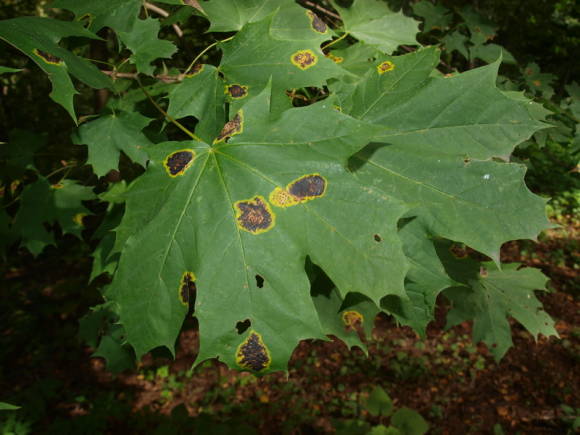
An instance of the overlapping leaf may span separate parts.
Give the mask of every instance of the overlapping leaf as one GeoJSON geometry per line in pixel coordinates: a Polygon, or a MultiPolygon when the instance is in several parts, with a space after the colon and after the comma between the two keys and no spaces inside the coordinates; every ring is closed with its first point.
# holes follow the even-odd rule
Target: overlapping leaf
{"type": "Polygon", "coordinates": [[[165,143],[154,147],[148,170],[128,192],[127,213],[118,233],[119,241],[125,246],[110,295],[121,306],[121,320],[138,355],[160,345],[172,348],[187,309],[187,289],[194,279],[197,289],[195,313],[200,323],[201,341],[200,360],[217,356],[230,365],[261,372],[267,368],[283,370],[294,347],[300,339],[324,336],[309,290],[310,285],[304,270],[304,262],[307,255],[329,275],[343,296],[354,291],[365,294],[377,303],[387,293],[403,296],[403,280],[407,266],[396,232],[396,222],[406,209],[399,202],[360,185],[347,175],[344,167],[347,157],[366,144],[374,129],[321,104],[289,110],[280,115],[270,114],[269,88],[248,103],[237,116],[244,121],[228,142],[217,142],[213,146],[194,142],[165,143]],[[236,328],[245,325],[246,318],[252,325],[240,336],[236,328]],[[297,186],[307,187],[311,195],[306,197],[297,186]]]}
{"type": "Polygon", "coordinates": [[[444,294],[453,302],[453,308],[448,314],[448,326],[452,326],[466,320],[474,320],[473,333],[474,341],[484,341],[498,361],[512,345],[511,330],[508,320],[508,316],[514,317],[535,337],[542,334],[548,337],[558,335],[554,327],[554,322],[544,310],[535,295],[533,290],[545,290],[547,278],[540,270],[531,268],[518,269],[519,264],[502,265],[502,270],[498,270],[493,264],[489,263],[478,277],[474,277],[469,282],[471,288],[463,287],[455,287],[448,290],[444,294]]]}
{"type": "Polygon", "coordinates": [[[94,65],[58,45],[61,39],[74,36],[92,39],[99,39],[96,35],[83,28],[79,23],[66,22],[37,17],[20,17],[8,20],[0,21],[0,39],[4,40],[20,50],[32,59],[49,77],[52,83],[53,89],[50,95],[53,100],[63,106],[76,122],[76,117],[73,105],[73,97],[77,93],[70,78],[69,73],[90,86],[97,89],[109,87],[111,83],[110,79],[99,71],[94,65]]]}
{"type": "Polygon", "coordinates": [[[82,205],[82,201],[89,200],[95,197],[90,187],[80,185],[71,180],[65,180],[61,183],[52,186],[45,178],[40,178],[25,188],[22,194],[21,206],[16,215],[12,231],[21,238],[21,243],[35,255],[41,252],[46,246],[54,243],[54,235],[45,227],[45,223],[51,224],[57,221],[64,232],[79,236],[84,227],[83,218],[90,212],[82,205]]]}
{"type": "Polygon", "coordinates": [[[151,75],[154,71],[154,66],[150,64],[155,60],[161,58],[170,58],[178,49],[169,41],[162,40],[158,39],[158,34],[160,30],[160,24],[158,20],[152,18],[148,18],[144,20],[137,20],[130,32],[118,32],[120,39],[134,54],[130,57],[130,62],[136,65],[137,71],[142,73],[151,75]]]}
{"type": "Polygon", "coordinates": [[[50,6],[54,8],[62,8],[74,12],[76,19],[87,18],[90,23],[88,28],[93,32],[97,32],[104,27],[110,27],[116,31],[125,32],[131,32],[137,20],[142,3],[142,0],[109,0],[105,1],[83,0],[55,0],[50,6]]]}
{"type": "Polygon", "coordinates": [[[121,112],[104,116],[82,125],[73,139],[76,144],[88,146],[88,157],[87,164],[92,165],[94,172],[99,176],[105,175],[109,170],[117,168],[121,151],[125,153],[131,160],[144,166],[147,158],[146,148],[151,142],[141,131],[152,121],[136,112],[121,112]]]}
{"type": "Polygon", "coordinates": [[[378,0],[355,0],[352,4],[350,8],[342,8],[335,3],[335,7],[339,12],[344,24],[344,30],[359,40],[376,47],[387,54],[391,54],[399,45],[406,44],[414,45],[417,44],[415,36],[418,32],[418,22],[409,17],[404,16],[401,12],[396,13],[390,10],[385,2],[378,0]]]}
{"type": "Polygon", "coordinates": [[[209,142],[215,138],[223,126],[225,119],[224,103],[225,99],[225,83],[219,76],[218,70],[213,65],[199,65],[196,71],[177,85],[173,87],[169,93],[169,101],[168,114],[175,119],[192,116],[199,120],[195,133],[202,139],[209,142]]]}

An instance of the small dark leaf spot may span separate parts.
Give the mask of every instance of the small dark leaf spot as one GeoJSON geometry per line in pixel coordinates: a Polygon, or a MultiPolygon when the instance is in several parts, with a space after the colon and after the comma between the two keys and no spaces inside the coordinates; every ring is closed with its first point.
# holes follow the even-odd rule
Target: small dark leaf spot
{"type": "Polygon", "coordinates": [[[312,50],[306,49],[308,50],[300,50],[295,53],[291,56],[291,62],[300,69],[305,70],[315,65],[318,61],[317,57],[312,50]]]}
{"type": "Polygon", "coordinates": [[[289,193],[300,200],[308,200],[323,196],[326,189],[326,179],[319,174],[310,174],[302,177],[290,184],[287,189],[289,193]]]}
{"type": "Polygon", "coordinates": [[[243,112],[239,111],[234,117],[234,118],[226,123],[218,136],[215,140],[214,143],[220,142],[227,138],[240,133],[243,131],[243,112]]]}
{"type": "Polygon", "coordinates": [[[230,85],[226,86],[226,88],[225,93],[231,97],[235,99],[241,99],[247,96],[248,94],[248,87],[243,85],[233,84],[234,85],[230,85]]]}
{"type": "Polygon", "coordinates": [[[197,75],[203,70],[204,66],[204,64],[196,63],[185,77],[190,78],[191,78],[197,75]]]}
{"type": "Polygon", "coordinates": [[[237,332],[240,336],[242,334],[250,328],[251,324],[251,323],[250,319],[244,319],[246,320],[237,322],[236,327],[237,332]]]}
{"type": "Polygon", "coordinates": [[[387,72],[391,71],[395,69],[395,65],[393,62],[389,61],[385,61],[377,65],[377,72],[381,75],[387,72]]]}
{"type": "Polygon", "coordinates": [[[377,242],[381,242],[382,240],[383,239],[379,236],[381,235],[375,234],[374,236],[374,240],[377,242]]]}
{"type": "Polygon", "coordinates": [[[236,216],[237,226],[241,229],[249,232],[253,234],[258,234],[266,232],[273,228],[275,224],[275,215],[266,201],[262,196],[257,196],[252,199],[248,200],[237,201],[234,205],[236,212],[236,216]]]}
{"type": "Polygon", "coordinates": [[[327,29],[327,26],[325,22],[317,15],[313,12],[308,10],[307,14],[311,22],[311,26],[313,30],[317,32],[322,34],[326,33],[327,29]]]}
{"type": "Polygon", "coordinates": [[[64,62],[63,61],[62,59],[47,52],[43,51],[39,49],[34,49],[33,52],[35,54],[45,61],[46,63],[54,65],[60,65],[64,62]]]}
{"type": "Polygon", "coordinates": [[[245,369],[248,369],[257,372],[261,371],[269,367],[271,363],[271,358],[270,353],[263,340],[261,335],[254,331],[250,331],[248,337],[238,346],[236,354],[236,361],[239,366],[245,369]]]}
{"type": "Polygon", "coordinates": [[[264,279],[261,275],[257,274],[255,276],[256,282],[256,286],[259,288],[263,288],[264,284],[264,279]]]}
{"type": "Polygon", "coordinates": [[[471,162],[471,158],[467,157],[466,156],[463,160],[464,164],[466,164],[466,165],[470,163],[471,162]]]}
{"type": "Polygon", "coordinates": [[[194,160],[195,156],[195,151],[188,149],[182,149],[184,150],[179,150],[172,153],[167,156],[164,161],[163,164],[167,172],[171,177],[175,177],[183,175],[186,171],[192,164],[194,160]]]}
{"type": "Polygon", "coordinates": [[[183,273],[180,281],[179,292],[179,299],[183,305],[188,306],[190,300],[190,296],[195,296],[196,286],[195,282],[196,278],[193,272],[187,271],[183,273]]]}

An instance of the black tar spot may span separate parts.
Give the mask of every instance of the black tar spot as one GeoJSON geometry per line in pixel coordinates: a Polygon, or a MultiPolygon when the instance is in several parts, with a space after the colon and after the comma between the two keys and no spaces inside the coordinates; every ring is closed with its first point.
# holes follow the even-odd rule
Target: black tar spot
{"type": "Polygon", "coordinates": [[[234,98],[242,98],[246,96],[248,92],[247,87],[235,84],[233,85],[228,86],[228,94],[229,94],[234,98]]]}
{"type": "Polygon", "coordinates": [[[375,234],[374,236],[374,240],[377,242],[381,242],[382,240],[383,239],[379,236],[381,235],[375,234]]]}
{"type": "Polygon", "coordinates": [[[268,209],[266,204],[259,196],[250,201],[240,201],[236,203],[236,206],[241,213],[239,214],[238,221],[241,227],[252,233],[256,233],[267,230],[273,225],[273,218],[271,213],[268,209]]]}
{"type": "Polygon", "coordinates": [[[300,199],[312,197],[318,197],[323,195],[325,191],[326,185],[326,181],[322,176],[318,175],[310,175],[300,179],[296,181],[290,185],[288,190],[290,194],[300,199]]]}
{"type": "Polygon", "coordinates": [[[186,274],[184,281],[180,289],[181,300],[185,303],[189,303],[190,299],[190,295],[195,296],[196,289],[196,285],[190,274],[186,274]]]}
{"type": "Polygon", "coordinates": [[[179,151],[172,154],[168,157],[166,161],[166,165],[171,175],[175,176],[183,172],[187,166],[193,159],[194,156],[192,152],[188,151],[179,151]]]}
{"type": "Polygon", "coordinates": [[[269,365],[270,359],[265,347],[260,341],[259,336],[255,333],[251,333],[245,343],[240,347],[238,355],[239,359],[239,363],[241,366],[249,368],[257,372],[265,368],[269,365]]]}
{"type": "Polygon", "coordinates": [[[327,30],[327,26],[325,22],[321,19],[316,14],[311,11],[308,11],[308,13],[309,17],[310,15],[312,28],[316,31],[320,33],[325,33],[327,30]]]}
{"type": "Polygon", "coordinates": [[[62,59],[58,57],[46,52],[36,48],[35,52],[48,63],[58,63],[62,62],[62,59]]]}
{"type": "Polygon", "coordinates": [[[224,126],[222,130],[216,139],[218,142],[224,139],[242,131],[242,117],[238,112],[232,120],[227,122],[224,126]]]}

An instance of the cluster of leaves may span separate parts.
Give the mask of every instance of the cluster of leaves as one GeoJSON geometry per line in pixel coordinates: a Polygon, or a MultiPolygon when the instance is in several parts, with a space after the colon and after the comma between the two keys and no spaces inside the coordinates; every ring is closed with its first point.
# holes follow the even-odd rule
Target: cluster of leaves
{"type": "MultiPolygon", "coordinates": [[[[162,23],[143,14],[141,0],[120,0],[104,3],[58,0],[52,5],[75,13],[74,22],[28,16],[0,21],[0,37],[29,57],[52,81],[52,98],[80,125],[72,136],[75,144],[88,146],[87,164],[101,181],[110,179],[124,157],[145,170],[138,178],[110,184],[98,199],[109,204],[97,236],[102,240],[95,252],[93,276],[110,273],[113,282],[102,291],[107,304],[95,309],[83,322],[85,334],[113,366],[124,367],[133,348],[137,357],[161,345],[172,351],[185,317],[193,313],[200,327],[199,361],[216,357],[231,366],[260,373],[283,369],[299,340],[334,335],[364,348],[357,332],[369,331],[376,313],[384,311],[423,334],[432,318],[437,297],[441,292],[452,302],[448,324],[474,320],[474,339],[486,342],[499,359],[512,344],[508,317],[514,317],[535,335],[557,333],[533,292],[545,288],[546,278],[538,271],[499,264],[499,249],[506,240],[533,238],[547,226],[544,201],[525,188],[523,165],[508,162],[514,147],[545,127],[536,106],[519,94],[500,91],[495,85],[500,61],[463,73],[442,75],[438,70],[440,51],[434,47],[413,48],[419,23],[377,0],[352,2],[347,8],[334,3],[333,20],[290,1],[211,0],[203,3],[159,0],[177,14],[198,14],[209,20],[211,33],[228,35],[214,45],[223,53],[216,65],[200,63],[201,54],[181,70],[159,65],[178,50],[172,42],[158,38],[162,23]],[[73,102],[76,91],[72,76],[93,89],[106,89],[110,97],[102,113],[77,116],[73,102]],[[105,44],[97,34],[113,39],[122,54],[105,74],[85,57],[89,44],[105,44]],[[464,244],[493,260],[485,264],[468,257],[461,248],[464,244]],[[155,121],[141,103],[149,102],[168,123],[155,121]],[[402,45],[409,53],[396,54],[402,45]]],[[[19,208],[0,214],[1,231],[36,253],[52,240],[42,220],[58,221],[64,231],[72,232],[82,202],[94,198],[90,189],[68,179],[54,186],[37,173],[38,180],[23,187],[19,208]]],[[[23,155],[17,141],[10,137],[3,162],[8,166],[23,155]]]]}

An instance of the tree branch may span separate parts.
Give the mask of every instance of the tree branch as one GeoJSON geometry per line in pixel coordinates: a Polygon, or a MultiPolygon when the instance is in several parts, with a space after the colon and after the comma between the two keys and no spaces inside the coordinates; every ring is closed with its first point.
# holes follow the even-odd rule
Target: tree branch
{"type": "MultiPolygon", "coordinates": [[[[145,8],[162,16],[166,19],[169,15],[169,13],[163,9],[155,5],[148,2],[144,2],[143,4],[145,8]]],[[[183,37],[183,32],[180,27],[176,24],[172,24],[172,26],[174,30],[178,37],[183,37]]]]}

